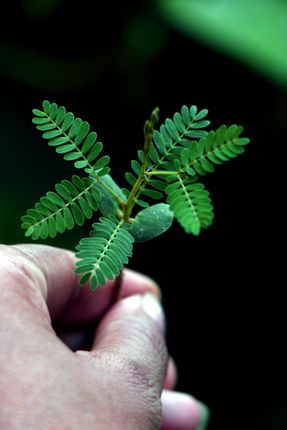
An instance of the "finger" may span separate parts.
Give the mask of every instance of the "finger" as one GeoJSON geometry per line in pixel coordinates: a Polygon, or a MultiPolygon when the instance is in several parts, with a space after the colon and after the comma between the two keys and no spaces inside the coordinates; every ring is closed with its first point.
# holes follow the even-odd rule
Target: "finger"
{"type": "Polygon", "coordinates": [[[123,299],[116,303],[103,319],[98,327],[91,353],[100,356],[104,355],[120,357],[123,361],[125,375],[130,368],[131,373],[127,379],[133,382],[149,381],[149,388],[153,387],[160,396],[166,375],[168,357],[164,337],[164,329],[165,323],[163,311],[157,299],[152,294],[148,293],[143,296],[137,295],[123,299]]]}
{"type": "MultiPolygon", "coordinates": [[[[96,292],[91,291],[88,286],[80,287],[79,278],[74,272],[74,267],[76,259],[73,252],[66,250],[44,245],[36,245],[22,244],[13,246],[0,245],[1,261],[3,261],[3,271],[11,288],[11,284],[16,293],[31,292],[37,302],[40,297],[45,300],[52,318],[62,317],[63,321],[76,324],[89,322],[100,316],[108,307],[113,299],[114,289],[114,282],[108,282],[106,288],[99,287],[96,292]]],[[[158,296],[160,295],[158,287],[151,279],[129,270],[124,270],[122,285],[119,297],[124,297],[138,293],[142,294],[147,290],[158,296]]],[[[38,303],[39,307],[43,308],[43,303],[38,303]]]]}
{"type": "MultiPolygon", "coordinates": [[[[70,300],[61,316],[61,322],[68,324],[81,324],[89,322],[99,318],[104,314],[114,301],[116,281],[108,281],[106,287],[100,287],[95,291],[91,290],[88,285],[81,287],[77,285],[74,297],[70,300]]],[[[161,293],[156,283],[149,277],[126,268],[122,272],[120,289],[117,300],[137,294],[142,294],[149,292],[160,298],[161,293]]]]}
{"type": "Polygon", "coordinates": [[[190,395],[173,391],[164,390],[161,397],[162,403],[162,415],[161,430],[205,430],[209,420],[209,410],[206,405],[200,402],[190,395]]]}
{"type": "Polygon", "coordinates": [[[164,388],[168,390],[170,390],[174,388],[176,384],[177,380],[177,370],[176,365],[172,357],[169,357],[166,379],[164,384],[164,388]]]}

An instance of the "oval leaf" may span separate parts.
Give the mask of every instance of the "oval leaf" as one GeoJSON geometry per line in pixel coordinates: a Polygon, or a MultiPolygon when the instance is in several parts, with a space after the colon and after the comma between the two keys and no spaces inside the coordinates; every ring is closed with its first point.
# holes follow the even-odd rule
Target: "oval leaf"
{"type": "Polygon", "coordinates": [[[149,240],[162,234],[169,229],[172,224],[173,220],[173,215],[169,208],[169,205],[164,203],[159,203],[142,210],[138,214],[135,218],[135,220],[128,230],[130,234],[134,237],[135,241],[140,242],[149,240]]]}

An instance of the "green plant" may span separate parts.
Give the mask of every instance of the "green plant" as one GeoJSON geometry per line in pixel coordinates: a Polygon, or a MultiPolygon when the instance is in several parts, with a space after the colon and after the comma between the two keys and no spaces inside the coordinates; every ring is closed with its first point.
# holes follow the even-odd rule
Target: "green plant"
{"type": "Polygon", "coordinates": [[[81,284],[85,284],[89,279],[91,289],[96,289],[98,285],[105,285],[107,279],[112,279],[119,275],[121,270],[132,254],[133,242],[149,240],[165,232],[171,226],[174,217],[187,233],[198,235],[201,229],[209,227],[213,220],[213,206],[208,192],[198,178],[214,171],[215,167],[243,153],[245,145],[249,143],[249,139],[241,136],[243,130],[242,126],[232,125],[228,127],[223,125],[214,131],[205,131],[210,122],[205,119],[208,111],[205,109],[198,111],[196,106],[182,106],[180,113],[176,112],[172,119],[168,119],[155,131],[159,110],[155,109],[144,125],[144,147],[138,151],[138,158],[131,162],[132,171],[124,174],[130,188],[120,188],[110,176],[109,156],[101,154],[103,146],[97,139],[97,134],[91,131],[88,123],[76,117],[62,106],[44,100],[42,110],[34,109],[33,122],[49,145],[56,148],[56,152],[63,155],[65,160],[73,161],[76,168],[85,170],[86,176],[81,178],[77,175],[72,176],[71,180],[63,180],[55,186],[55,191],[50,191],[31,209],[22,218],[22,227],[27,230],[25,234],[33,239],[53,237],[93,217],[94,212],[99,211],[103,215],[93,225],[90,237],[81,239],[77,247],[76,273],[81,274],[81,284]],[[166,203],[149,204],[152,200],[162,201],[166,197],[166,203]]]}

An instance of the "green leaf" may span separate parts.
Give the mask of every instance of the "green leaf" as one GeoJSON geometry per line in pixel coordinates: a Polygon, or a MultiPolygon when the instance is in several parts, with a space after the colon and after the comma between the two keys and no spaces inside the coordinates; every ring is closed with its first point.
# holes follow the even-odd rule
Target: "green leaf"
{"type": "MultiPolygon", "coordinates": [[[[99,199],[94,199],[92,195],[92,194],[87,193],[86,196],[85,196],[89,206],[94,212],[98,210],[99,209],[98,200],[99,199]]],[[[88,216],[85,217],[89,218],[88,216]]]]}
{"type": "Polygon", "coordinates": [[[148,155],[149,159],[154,163],[158,163],[160,159],[158,152],[154,146],[151,146],[150,151],[149,149],[148,155]]]}
{"type": "Polygon", "coordinates": [[[53,123],[49,123],[47,124],[37,125],[36,128],[41,131],[47,131],[52,130],[56,128],[56,125],[53,123]]]}
{"type": "Polygon", "coordinates": [[[95,164],[94,167],[95,170],[98,170],[103,168],[109,163],[110,159],[110,157],[106,155],[106,156],[101,157],[95,164]]]}
{"type": "Polygon", "coordinates": [[[73,122],[69,132],[68,135],[70,139],[73,139],[77,134],[78,133],[83,122],[80,118],[76,118],[73,122]]]}
{"type": "Polygon", "coordinates": [[[60,154],[65,154],[71,151],[75,148],[75,146],[72,142],[72,144],[68,144],[59,146],[56,148],[56,152],[60,154]]]}
{"type": "Polygon", "coordinates": [[[153,135],[153,139],[155,143],[155,144],[160,152],[160,153],[164,153],[165,149],[165,144],[162,135],[156,130],[155,130],[153,135]]]}
{"type": "Polygon", "coordinates": [[[61,213],[59,212],[57,212],[56,215],[56,221],[57,229],[59,233],[63,233],[64,232],[66,228],[65,226],[65,222],[63,217],[61,213]]]}
{"type": "Polygon", "coordinates": [[[121,221],[114,219],[100,218],[100,222],[92,225],[94,229],[91,233],[91,237],[82,239],[77,246],[77,250],[76,257],[80,260],[76,262],[76,273],[84,273],[80,283],[85,284],[90,277],[90,288],[94,290],[100,285],[104,286],[107,279],[112,279],[116,277],[127,262],[132,253],[133,236],[126,230],[126,225],[122,219],[121,221]]]}
{"type": "Polygon", "coordinates": [[[192,119],[195,119],[195,117],[197,113],[197,107],[194,105],[193,104],[190,108],[190,115],[192,119]]]}
{"type": "Polygon", "coordinates": [[[177,112],[176,112],[173,117],[174,123],[177,129],[180,133],[184,133],[186,128],[183,120],[181,115],[177,112]]]}
{"type": "Polygon", "coordinates": [[[204,128],[210,125],[210,121],[206,120],[201,120],[203,121],[198,121],[191,124],[190,127],[194,129],[204,128]]]}
{"type": "Polygon", "coordinates": [[[57,205],[46,196],[40,198],[40,204],[45,207],[52,211],[52,212],[56,212],[58,209],[57,205]]]}
{"type": "Polygon", "coordinates": [[[61,145],[69,141],[69,138],[66,136],[62,136],[60,137],[51,138],[53,139],[49,140],[48,145],[51,146],[56,146],[61,145]]]}
{"type": "Polygon", "coordinates": [[[47,194],[46,194],[49,200],[56,204],[57,206],[64,207],[65,205],[65,203],[60,196],[59,196],[54,192],[47,192],[47,194]]]}
{"type": "Polygon", "coordinates": [[[148,189],[145,188],[142,192],[142,194],[143,194],[153,199],[158,200],[162,198],[162,193],[158,191],[154,190],[148,189]]]}
{"type": "Polygon", "coordinates": [[[41,239],[45,239],[47,238],[49,234],[48,227],[48,223],[46,220],[42,222],[40,226],[40,235],[41,239]]]}
{"type": "Polygon", "coordinates": [[[39,225],[36,225],[31,233],[31,236],[33,240],[37,240],[40,236],[41,232],[41,229],[39,225]]]}
{"type": "Polygon", "coordinates": [[[209,194],[204,188],[203,184],[194,183],[194,178],[186,178],[182,179],[179,175],[175,178],[173,178],[173,183],[167,186],[166,191],[168,196],[166,201],[170,204],[170,209],[173,213],[175,217],[184,229],[186,233],[191,233],[197,236],[200,232],[201,228],[206,228],[213,223],[213,209],[209,194]]]}
{"type": "Polygon", "coordinates": [[[84,215],[87,219],[90,219],[92,217],[93,213],[93,211],[89,204],[84,198],[80,196],[78,200],[79,202],[80,207],[84,215]]]}
{"type": "Polygon", "coordinates": [[[44,100],[42,105],[43,105],[44,112],[47,114],[51,113],[50,112],[50,105],[49,101],[45,100],[44,100]]]}
{"type": "Polygon", "coordinates": [[[88,122],[82,122],[82,123],[79,128],[76,134],[75,141],[74,141],[77,146],[82,143],[82,142],[86,137],[89,131],[90,126],[89,126],[88,122]]]}
{"type": "Polygon", "coordinates": [[[140,163],[136,160],[132,160],[131,163],[132,170],[136,173],[137,176],[139,176],[141,171],[141,167],[140,163]]]}
{"type": "Polygon", "coordinates": [[[75,175],[72,176],[72,181],[76,188],[82,192],[84,192],[86,189],[86,187],[83,181],[79,176],[75,175]]]}
{"type": "Polygon", "coordinates": [[[199,113],[194,116],[194,120],[198,121],[202,119],[207,116],[208,112],[208,110],[206,109],[202,109],[199,113]]]}
{"type": "Polygon", "coordinates": [[[191,120],[190,113],[188,107],[185,105],[183,105],[181,109],[181,112],[182,118],[186,126],[188,126],[190,124],[191,120]]]}
{"type": "Polygon", "coordinates": [[[71,210],[75,221],[79,226],[83,225],[85,218],[82,212],[78,206],[74,203],[71,203],[71,210]]]}
{"type": "Polygon", "coordinates": [[[283,0],[252,0],[228,1],[224,0],[210,1],[195,0],[191,1],[185,0],[157,0],[160,10],[166,19],[180,30],[192,37],[197,39],[249,65],[251,69],[286,87],[287,83],[287,60],[286,51],[287,29],[287,2],[283,0]]]}
{"type": "Polygon", "coordinates": [[[190,130],[186,131],[185,135],[190,138],[199,139],[206,137],[208,133],[204,130],[190,130]]]}
{"type": "Polygon", "coordinates": [[[134,237],[135,241],[140,242],[149,240],[162,234],[169,229],[172,224],[173,220],[173,215],[169,208],[169,204],[158,203],[140,211],[136,216],[134,221],[128,230],[130,234],[134,237]]]}
{"type": "Polygon", "coordinates": [[[99,206],[97,202],[94,198],[94,193],[100,200],[101,196],[99,191],[91,193],[94,184],[94,180],[87,178],[81,178],[76,175],[72,175],[72,181],[64,180],[59,184],[54,185],[56,192],[52,191],[46,193],[40,200],[40,202],[35,204],[35,208],[27,210],[27,214],[22,217],[22,226],[32,237],[40,237],[43,239],[47,237],[55,237],[57,233],[62,233],[67,229],[72,229],[75,224],[82,225],[87,217],[89,220],[92,216],[94,211],[98,210],[99,206]]]}
{"type": "MultiPolygon", "coordinates": [[[[49,123],[50,119],[49,118],[45,116],[44,118],[40,117],[42,118],[34,117],[36,118],[32,118],[32,122],[35,124],[44,124],[49,123]]],[[[53,126],[54,128],[54,125],[53,126]]]]}
{"type": "MultiPolygon", "coordinates": [[[[92,132],[90,133],[89,133],[84,142],[81,150],[82,154],[86,154],[93,146],[96,141],[97,137],[97,133],[96,132],[92,132]]],[[[89,159],[88,157],[89,161],[93,161],[93,159],[89,159]]],[[[97,143],[101,145],[99,142],[97,143]]],[[[96,157],[98,155],[97,153],[96,157]]]]}
{"type": "Polygon", "coordinates": [[[80,158],[82,158],[82,156],[81,152],[71,152],[69,153],[65,153],[63,158],[68,161],[76,160],[80,158]]]}
{"type": "Polygon", "coordinates": [[[49,117],[53,120],[54,120],[56,116],[58,111],[58,107],[56,103],[52,103],[50,104],[50,108],[49,117]]]}
{"type": "Polygon", "coordinates": [[[38,109],[33,109],[32,111],[34,115],[45,118],[46,119],[48,119],[45,113],[46,112],[41,111],[38,109]]]}
{"type": "Polygon", "coordinates": [[[103,168],[99,171],[97,172],[97,176],[101,177],[104,176],[108,175],[110,173],[110,169],[109,167],[105,167],[103,168]]]}
{"type": "Polygon", "coordinates": [[[78,160],[80,161],[76,161],[74,164],[75,167],[78,168],[83,168],[89,165],[89,162],[86,160],[78,160]]]}
{"type": "Polygon", "coordinates": [[[201,158],[202,159],[200,161],[201,165],[205,171],[210,173],[214,172],[215,169],[213,165],[205,158],[201,158]]]}
{"type": "Polygon", "coordinates": [[[61,135],[62,133],[62,131],[57,129],[57,130],[48,131],[44,133],[43,133],[42,137],[45,139],[51,139],[61,135]]]}
{"type": "Polygon", "coordinates": [[[101,142],[97,142],[93,147],[89,153],[89,156],[88,154],[87,158],[90,163],[94,161],[100,153],[102,151],[103,145],[101,142]]]}
{"type": "Polygon", "coordinates": [[[55,122],[59,127],[60,125],[64,119],[66,114],[66,110],[64,106],[60,106],[57,113],[56,120],[55,118],[55,122]]]}
{"type": "Polygon", "coordinates": [[[126,172],[125,177],[125,178],[131,187],[133,187],[137,180],[135,176],[129,172],[126,172]]]}
{"type": "Polygon", "coordinates": [[[73,229],[75,223],[72,215],[70,211],[66,206],[63,210],[63,216],[65,223],[66,228],[69,230],[73,229]]]}
{"type": "Polygon", "coordinates": [[[52,239],[53,238],[57,235],[57,228],[55,220],[53,217],[49,217],[48,220],[48,227],[49,235],[52,239]]]}
{"type": "Polygon", "coordinates": [[[61,127],[62,131],[65,132],[70,128],[74,120],[74,116],[73,113],[69,112],[65,115],[65,117],[61,127]]]}
{"type": "Polygon", "coordinates": [[[172,138],[172,139],[177,140],[179,139],[179,135],[174,123],[173,122],[170,118],[166,119],[165,123],[166,129],[167,127],[168,132],[172,138]]]}
{"type": "Polygon", "coordinates": [[[151,179],[148,181],[148,185],[152,186],[156,189],[160,191],[165,191],[166,186],[167,186],[166,182],[165,182],[161,180],[154,179],[151,179]]]}

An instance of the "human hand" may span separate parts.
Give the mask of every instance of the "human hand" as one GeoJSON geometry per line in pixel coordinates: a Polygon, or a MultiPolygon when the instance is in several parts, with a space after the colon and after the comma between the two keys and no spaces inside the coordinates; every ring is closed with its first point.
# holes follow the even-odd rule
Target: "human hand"
{"type": "Polygon", "coordinates": [[[193,430],[201,428],[204,417],[202,405],[191,396],[172,391],[176,377],[175,368],[168,356],[164,339],[164,316],[158,301],[160,293],[157,287],[150,279],[129,270],[124,270],[119,300],[113,304],[115,282],[110,282],[106,289],[100,288],[95,292],[79,286],[78,278],[74,273],[75,258],[73,252],[42,245],[26,245],[10,246],[0,245],[0,429],[5,430],[123,430],[193,430]],[[80,346],[82,339],[81,327],[92,322],[96,331],[90,351],[77,349],[74,353],[68,345],[76,341],[77,334],[80,346]],[[72,327],[69,336],[62,334],[66,339],[66,345],[52,327],[51,322],[72,327]],[[161,417],[161,399],[162,403],[162,422],[161,417]]]}

